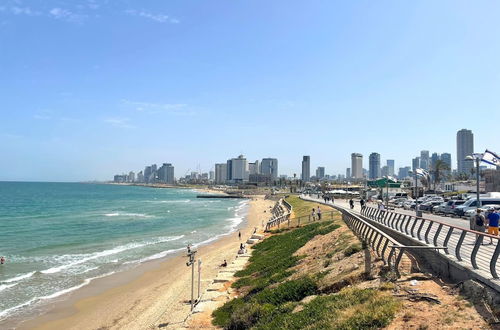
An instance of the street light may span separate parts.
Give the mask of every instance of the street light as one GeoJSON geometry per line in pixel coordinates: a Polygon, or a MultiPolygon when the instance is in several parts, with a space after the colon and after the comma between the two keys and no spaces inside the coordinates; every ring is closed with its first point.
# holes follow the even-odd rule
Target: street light
{"type": "Polygon", "coordinates": [[[470,156],[466,156],[465,159],[467,161],[475,161],[476,165],[476,194],[477,198],[476,203],[476,207],[477,209],[481,207],[480,195],[479,186],[480,179],[479,166],[480,162],[482,157],[481,157],[478,155],[468,155],[470,156]]]}

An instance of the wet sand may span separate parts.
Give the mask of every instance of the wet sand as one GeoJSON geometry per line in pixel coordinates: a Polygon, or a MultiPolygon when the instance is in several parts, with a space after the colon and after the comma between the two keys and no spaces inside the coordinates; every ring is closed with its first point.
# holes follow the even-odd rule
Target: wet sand
{"type": "MultiPolygon", "coordinates": [[[[180,326],[190,311],[189,301],[191,293],[191,268],[186,266],[187,257],[184,252],[172,256],[161,262],[153,262],[142,265],[133,270],[127,271],[94,281],[90,285],[75,292],[63,302],[53,304],[48,312],[43,315],[24,323],[20,328],[25,329],[135,329],[156,328],[160,325],[174,328],[180,326]]],[[[218,273],[219,266],[225,258],[229,262],[235,259],[240,242],[244,242],[253,233],[255,226],[262,230],[262,224],[266,222],[270,215],[269,208],[274,202],[263,199],[263,196],[254,196],[250,203],[249,214],[241,226],[242,240],[239,240],[237,231],[207,245],[199,247],[197,257],[202,259],[201,283],[203,293],[218,273]]]]}

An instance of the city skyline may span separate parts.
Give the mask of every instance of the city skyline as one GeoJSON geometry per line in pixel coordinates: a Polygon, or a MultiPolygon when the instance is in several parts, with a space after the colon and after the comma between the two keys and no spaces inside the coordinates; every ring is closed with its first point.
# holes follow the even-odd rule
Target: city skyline
{"type": "Polygon", "coordinates": [[[456,132],[464,127],[474,132],[474,149],[500,151],[500,143],[486,123],[500,121],[500,68],[494,65],[500,56],[500,25],[496,16],[500,6],[497,2],[468,3],[451,1],[387,2],[378,3],[321,1],[291,3],[285,0],[242,2],[213,1],[196,3],[153,1],[145,3],[134,0],[125,2],[47,1],[20,4],[13,0],[4,0],[0,8],[0,69],[0,107],[3,116],[0,122],[0,180],[43,181],[73,181],[106,180],[114,175],[167,159],[175,165],[178,174],[199,167],[208,173],[217,162],[232,155],[245,154],[252,160],[269,155],[280,160],[280,173],[301,176],[300,160],[302,155],[311,155],[311,170],[322,165],[327,173],[345,173],[353,151],[364,155],[364,168],[370,152],[380,152],[382,159],[395,159],[396,168],[409,165],[421,150],[451,154],[456,167],[456,132]]]}

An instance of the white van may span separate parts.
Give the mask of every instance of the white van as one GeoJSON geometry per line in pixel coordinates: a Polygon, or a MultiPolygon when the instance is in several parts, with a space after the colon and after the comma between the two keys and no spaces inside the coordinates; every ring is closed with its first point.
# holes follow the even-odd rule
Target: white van
{"type": "MultiPolygon", "coordinates": [[[[467,200],[464,204],[457,206],[454,210],[455,215],[462,216],[464,215],[466,211],[477,208],[477,203],[476,198],[472,198],[467,200]]],[[[481,206],[492,205],[500,205],[500,198],[490,198],[486,197],[488,198],[481,198],[481,206]]]]}

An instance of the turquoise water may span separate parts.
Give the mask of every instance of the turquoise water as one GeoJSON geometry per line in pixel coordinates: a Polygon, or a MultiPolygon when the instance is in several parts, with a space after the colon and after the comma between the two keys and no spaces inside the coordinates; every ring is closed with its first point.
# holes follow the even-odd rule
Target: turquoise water
{"type": "Polygon", "coordinates": [[[30,183],[0,182],[0,255],[6,256],[7,264],[0,266],[0,321],[16,315],[27,313],[41,304],[86,285],[94,279],[133,267],[143,262],[164,257],[174,252],[184,249],[187,244],[204,244],[234,230],[243,219],[247,211],[248,201],[221,199],[196,199],[196,191],[181,189],[156,189],[144,187],[70,183],[30,183]]]}

